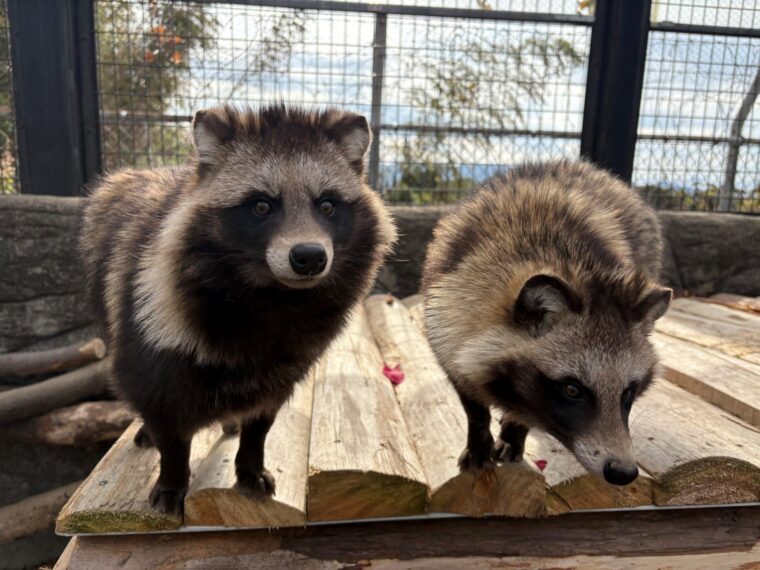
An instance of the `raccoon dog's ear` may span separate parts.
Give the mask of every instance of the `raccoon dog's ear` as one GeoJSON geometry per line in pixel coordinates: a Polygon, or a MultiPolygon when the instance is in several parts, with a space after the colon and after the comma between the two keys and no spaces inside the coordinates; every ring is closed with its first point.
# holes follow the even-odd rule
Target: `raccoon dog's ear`
{"type": "Polygon", "coordinates": [[[194,142],[197,149],[201,168],[207,169],[216,165],[222,156],[224,143],[233,138],[234,129],[231,123],[229,114],[223,109],[210,109],[198,111],[195,116],[193,123],[194,142]]]}
{"type": "Polygon", "coordinates": [[[326,133],[329,138],[336,142],[354,170],[360,175],[363,170],[363,158],[369,146],[371,138],[369,126],[365,117],[357,114],[347,113],[342,115],[339,119],[329,126],[326,133]]]}
{"type": "Polygon", "coordinates": [[[529,278],[523,285],[514,306],[513,319],[516,324],[526,328],[532,336],[540,336],[548,332],[564,313],[569,311],[579,313],[582,309],[582,301],[580,297],[567,282],[557,276],[544,274],[537,274],[529,278]]]}
{"type": "Polygon", "coordinates": [[[647,321],[652,323],[664,315],[668,308],[671,300],[673,291],[670,288],[658,287],[646,294],[635,306],[632,310],[632,316],[635,321],[647,321]]]}

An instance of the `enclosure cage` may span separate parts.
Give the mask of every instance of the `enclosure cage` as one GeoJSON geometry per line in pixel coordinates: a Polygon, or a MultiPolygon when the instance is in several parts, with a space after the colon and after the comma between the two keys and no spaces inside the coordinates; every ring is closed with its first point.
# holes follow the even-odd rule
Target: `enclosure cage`
{"type": "Polygon", "coordinates": [[[0,26],[0,182],[3,192],[75,195],[98,172],[125,166],[155,166],[182,163],[190,149],[189,126],[195,110],[228,102],[256,106],[274,101],[309,106],[335,105],[368,116],[374,136],[367,163],[368,182],[391,202],[421,204],[454,202],[488,177],[525,160],[588,157],[631,182],[652,205],[665,209],[760,213],[760,119],[755,112],[760,85],[760,7],[747,0],[658,0],[635,2],[616,0],[398,0],[395,4],[307,0],[208,0],[197,2],[157,0],[74,0],[64,3],[5,1],[0,26]]]}

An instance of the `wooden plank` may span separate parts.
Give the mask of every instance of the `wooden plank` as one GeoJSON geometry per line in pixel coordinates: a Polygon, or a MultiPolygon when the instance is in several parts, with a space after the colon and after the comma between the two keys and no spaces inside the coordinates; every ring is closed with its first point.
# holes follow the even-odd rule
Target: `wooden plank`
{"type": "Polygon", "coordinates": [[[559,441],[547,434],[534,430],[527,436],[525,457],[535,462],[542,461],[546,462],[543,474],[549,487],[547,498],[547,514],[561,514],[569,511],[589,509],[614,509],[653,505],[653,478],[644,470],[640,470],[640,476],[631,484],[624,486],[611,485],[600,478],[589,473],[559,441]]]}
{"type": "Polygon", "coordinates": [[[372,330],[386,365],[391,366],[400,365],[405,377],[404,381],[396,386],[395,393],[431,489],[430,511],[459,513],[473,516],[496,515],[533,517],[542,515],[545,510],[545,483],[539,472],[525,463],[500,465],[477,475],[459,472],[457,459],[466,443],[467,420],[461,404],[445,373],[439,365],[422,332],[406,305],[382,295],[368,297],[365,306],[372,330]]]}
{"type": "Polygon", "coordinates": [[[719,351],[697,346],[691,343],[656,332],[652,339],[664,368],[663,375],[666,379],[699,396],[709,402],[737,416],[751,424],[760,427],[760,366],[725,354],[719,351]]]}
{"type": "MultiPolygon", "coordinates": [[[[180,517],[159,512],[149,507],[149,494],[159,475],[159,454],[155,448],[139,448],[132,441],[142,422],[136,420],[122,435],[69,500],[59,514],[56,525],[56,532],[60,534],[119,533],[171,530],[179,527],[183,521],[180,517]]],[[[220,434],[220,429],[215,426],[197,433],[193,440],[190,461],[191,470],[195,469],[220,434]]]]}
{"type": "MultiPolygon", "coordinates": [[[[439,564],[413,563],[420,560],[460,561],[458,568],[472,567],[461,562],[477,557],[496,558],[493,568],[522,568],[526,566],[505,563],[503,557],[520,556],[564,558],[581,555],[623,556],[621,568],[632,568],[624,562],[635,556],[645,556],[643,568],[659,568],[658,559],[688,553],[715,554],[731,561],[735,553],[751,553],[757,547],[760,507],[703,508],[591,513],[576,513],[544,519],[500,518],[467,518],[322,525],[276,531],[259,530],[132,536],[85,536],[77,539],[68,567],[83,570],[118,567],[124,570],[151,568],[314,568],[374,567],[385,562],[408,563],[415,568],[437,568],[439,564]]],[[[729,567],[720,562],[710,566],[693,566],[704,570],[729,567]]],[[[538,567],[573,567],[561,562],[538,567]]]]}
{"type": "Polygon", "coordinates": [[[222,436],[217,440],[199,466],[185,500],[185,526],[268,527],[299,526],[306,522],[306,487],[313,390],[313,371],[306,380],[298,385],[292,398],[279,412],[267,438],[265,449],[265,463],[277,482],[275,495],[264,500],[256,500],[240,493],[236,490],[235,457],[238,449],[239,437],[235,435],[222,436]]]}
{"type": "Polygon", "coordinates": [[[409,515],[424,512],[428,489],[424,474],[410,439],[390,383],[382,372],[383,362],[369,327],[364,310],[360,305],[345,330],[331,346],[316,367],[315,387],[309,460],[308,497],[308,517],[310,521],[341,520],[409,515]]]}
{"type": "Polygon", "coordinates": [[[401,301],[408,309],[413,319],[423,333],[426,333],[425,315],[424,296],[420,293],[406,297],[401,301]]]}
{"type": "Polygon", "coordinates": [[[660,379],[643,395],[635,407],[631,422],[634,447],[638,461],[655,478],[654,501],[656,505],[716,505],[760,501],[760,430],[703,401],[698,397],[669,382],[660,379]]]}
{"type": "Polygon", "coordinates": [[[677,299],[672,302],[671,308],[665,316],[657,321],[656,331],[709,348],[715,349],[760,365],[760,316],[732,310],[720,306],[687,299],[677,299]]]}
{"type": "Polygon", "coordinates": [[[707,298],[697,298],[698,300],[706,302],[718,304],[733,309],[745,311],[756,314],[760,314],[760,298],[746,297],[728,293],[719,293],[707,298]]]}

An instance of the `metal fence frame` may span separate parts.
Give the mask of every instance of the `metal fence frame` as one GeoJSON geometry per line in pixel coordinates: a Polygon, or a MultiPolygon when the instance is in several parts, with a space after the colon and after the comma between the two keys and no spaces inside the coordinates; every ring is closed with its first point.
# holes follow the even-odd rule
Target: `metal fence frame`
{"type": "MultiPolygon", "coordinates": [[[[649,31],[656,31],[760,38],[760,30],[673,23],[650,23],[651,0],[597,0],[595,16],[520,12],[315,0],[193,0],[201,2],[374,14],[372,99],[370,123],[375,137],[370,150],[368,176],[373,186],[379,180],[380,140],[384,130],[442,130],[448,133],[476,131],[467,128],[382,124],[381,119],[386,44],[387,16],[392,15],[565,24],[592,27],[583,118],[582,132],[551,132],[514,129],[487,129],[477,132],[490,135],[527,135],[580,138],[582,155],[630,182],[637,140],[688,141],[703,140],[703,136],[637,135],[638,119],[649,31]]],[[[94,0],[7,0],[11,34],[20,182],[26,194],[76,195],[101,169],[101,153],[94,25],[94,0]]],[[[758,142],[744,139],[734,131],[728,138],[705,137],[708,142],[727,142],[734,153],[742,144],[758,142]]],[[[718,209],[729,209],[732,188],[723,188],[718,209]]]]}

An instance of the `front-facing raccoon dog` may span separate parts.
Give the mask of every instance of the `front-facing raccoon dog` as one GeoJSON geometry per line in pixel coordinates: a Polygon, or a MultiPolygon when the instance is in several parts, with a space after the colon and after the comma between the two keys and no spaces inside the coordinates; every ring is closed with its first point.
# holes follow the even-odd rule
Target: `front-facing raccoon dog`
{"type": "Polygon", "coordinates": [[[426,302],[426,324],[431,345],[458,392],[468,417],[468,444],[459,461],[462,469],[480,469],[495,460],[521,460],[527,431],[534,426],[549,432],[570,449],[586,469],[614,484],[630,484],[638,475],[627,422],[633,401],[649,386],[656,370],[656,356],[648,339],[655,321],[667,311],[672,291],[658,285],[663,246],[657,215],[627,185],[587,163],[559,162],[522,166],[491,180],[470,200],[439,222],[428,250],[423,279],[426,302]],[[500,437],[494,442],[489,429],[491,405],[504,412],[500,437]]]}
{"type": "Polygon", "coordinates": [[[165,512],[180,512],[189,477],[189,454],[192,435],[200,428],[216,420],[238,417],[243,420],[235,469],[240,488],[260,497],[274,492],[274,480],[264,466],[264,442],[273,419],[298,382],[341,329],[353,305],[367,293],[395,236],[395,228],[380,198],[364,183],[363,158],[371,137],[364,117],[335,110],[313,112],[276,105],[256,112],[227,107],[197,112],[193,127],[196,152],[183,167],[139,171],[130,169],[106,177],[94,190],[85,213],[82,246],[95,303],[106,326],[116,390],[137,409],[145,424],[135,443],[156,445],[161,454],[160,475],[150,495],[151,505],[165,512]]]}

